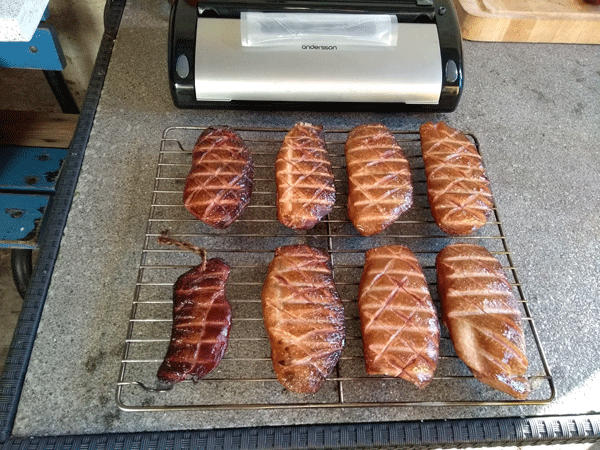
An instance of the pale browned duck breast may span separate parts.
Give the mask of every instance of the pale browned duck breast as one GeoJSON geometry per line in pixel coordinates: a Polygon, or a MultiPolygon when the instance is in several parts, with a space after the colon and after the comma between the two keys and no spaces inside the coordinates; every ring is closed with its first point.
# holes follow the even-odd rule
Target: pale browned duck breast
{"type": "Polygon", "coordinates": [[[252,155],[242,139],[231,129],[225,127],[221,128],[209,127],[201,134],[194,148],[192,156],[192,167],[187,177],[184,189],[183,200],[185,207],[202,222],[219,229],[227,228],[241,215],[250,201],[252,191],[254,171],[252,155]]]}
{"type": "Polygon", "coordinates": [[[438,317],[430,295],[426,280],[419,263],[414,254],[406,247],[399,245],[391,245],[371,249],[366,252],[363,273],[360,281],[358,302],[365,361],[367,373],[393,376],[405,379],[423,389],[432,379],[438,362],[440,331],[438,317]]]}
{"type": "Polygon", "coordinates": [[[420,127],[421,142],[427,182],[427,192],[432,214],[440,229],[451,235],[468,235],[485,225],[493,207],[491,191],[482,160],[473,143],[460,131],[450,127],[443,122],[435,124],[428,122],[420,127]]]}
{"type": "Polygon", "coordinates": [[[401,214],[408,210],[412,205],[413,200],[412,196],[413,190],[409,164],[396,140],[387,127],[381,124],[368,124],[355,127],[349,134],[345,146],[345,151],[348,180],[348,215],[355,228],[364,236],[372,235],[381,232],[399,218],[401,214]]]}
{"type": "Polygon", "coordinates": [[[331,212],[336,199],[334,182],[334,178],[328,153],[325,146],[322,126],[317,126],[306,123],[298,123],[288,133],[285,137],[276,159],[277,213],[279,221],[284,225],[295,230],[304,230],[312,228],[325,216],[331,212]]]}
{"type": "Polygon", "coordinates": [[[531,389],[526,375],[528,364],[520,309],[507,278],[499,261],[485,248],[471,244],[453,244],[445,248],[438,254],[436,262],[438,291],[442,306],[442,318],[448,329],[457,354],[479,380],[518,399],[525,399],[529,394],[531,389]]]}
{"type": "Polygon", "coordinates": [[[345,342],[344,310],[333,281],[329,258],[325,251],[304,245],[278,247],[270,265],[262,293],[262,302],[264,323],[271,343],[271,356],[274,369],[278,379],[285,388],[294,392],[305,393],[316,392],[337,364],[345,342]]]}
{"type": "Polygon", "coordinates": [[[207,261],[205,267],[200,265],[191,269],[179,277],[174,286],[173,305],[173,322],[171,338],[167,353],[158,372],[158,378],[171,383],[187,380],[198,381],[215,368],[221,360],[227,348],[232,316],[231,308],[225,296],[225,286],[230,270],[227,264],[220,259],[214,258],[207,261]]]}

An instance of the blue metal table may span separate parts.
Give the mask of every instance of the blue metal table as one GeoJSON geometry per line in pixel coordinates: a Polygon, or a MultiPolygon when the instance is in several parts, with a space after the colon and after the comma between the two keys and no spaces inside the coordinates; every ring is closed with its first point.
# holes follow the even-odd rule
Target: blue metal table
{"type": "Polygon", "coordinates": [[[62,163],[67,154],[67,149],[51,148],[5,146],[0,154],[0,248],[12,248],[11,262],[15,284],[20,295],[24,297],[26,289],[32,270],[32,251],[37,248],[37,237],[43,224],[44,214],[55,191],[56,184],[62,163]]]}
{"type": "MultiPolygon", "coordinates": [[[[13,274],[18,291],[23,298],[32,270],[32,250],[37,247],[36,240],[40,227],[43,222],[43,216],[54,190],[61,163],[66,155],[66,150],[19,147],[3,147],[0,157],[0,210],[5,213],[0,215],[0,248],[13,248],[11,259],[13,274]]],[[[0,42],[0,67],[42,70],[63,113],[79,114],[79,109],[66,83],[62,73],[66,63],[56,31],[52,25],[46,23],[49,14],[47,8],[39,25],[30,42],[0,42]]]]}
{"type": "Polygon", "coordinates": [[[32,38],[29,42],[0,42],[0,67],[7,68],[37,69],[42,70],[64,114],[65,113],[78,114],[79,109],[64,79],[62,72],[66,65],[66,61],[55,29],[52,25],[46,22],[49,15],[47,8],[39,25],[32,38]]]}

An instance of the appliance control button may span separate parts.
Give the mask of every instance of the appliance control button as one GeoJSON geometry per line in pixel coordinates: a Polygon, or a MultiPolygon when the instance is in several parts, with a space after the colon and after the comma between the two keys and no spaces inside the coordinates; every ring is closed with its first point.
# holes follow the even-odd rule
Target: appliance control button
{"type": "Polygon", "coordinates": [[[449,83],[453,83],[457,81],[459,75],[458,72],[458,68],[455,61],[451,59],[446,64],[445,73],[446,71],[446,79],[449,83]]]}
{"type": "Polygon", "coordinates": [[[187,77],[188,76],[190,72],[189,63],[187,58],[186,55],[182,54],[177,58],[176,65],[176,72],[179,77],[183,79],[187,77]]]}

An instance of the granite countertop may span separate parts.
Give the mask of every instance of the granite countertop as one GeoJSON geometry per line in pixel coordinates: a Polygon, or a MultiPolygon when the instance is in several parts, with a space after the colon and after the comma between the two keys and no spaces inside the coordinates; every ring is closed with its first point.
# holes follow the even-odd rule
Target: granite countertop
{"type": "Polygon", "coordinates": [[[128,3],[119,32],[38,331],[13,430],[13,436],[34,436],[293,424],[598,413],[600,402],[600,303],[598,297],[600,278],[600,125],[600,84],[599,47],[580,45],[509,44],[464,42],[465,90],[457,111],[447,114],[280,112],[183,110],[174,108],[167,85],[166,58],[168,15],[167,2],[140,1],[128,3]],[[369,121],[379,121],[393,128],[416,129],[422,122],[443,120],[453,126],[477,134],[506,234],[559,394],[550,405],[485,408],[416,408],[289,411],[127,412],[118,409],[114,397],[147,220],[161,134],[166,127],[177,125],[212,125],[290,127],[300,119],[322,124],[327,128],[345,128],[369,121]]]}

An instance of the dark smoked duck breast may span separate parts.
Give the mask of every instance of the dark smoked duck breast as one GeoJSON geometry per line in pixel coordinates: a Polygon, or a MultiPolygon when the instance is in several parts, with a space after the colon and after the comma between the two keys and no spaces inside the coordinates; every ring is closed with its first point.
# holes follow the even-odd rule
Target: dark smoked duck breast
{"type": "Polygon", "coordinates": [[[184,189],[183,200],[185,206],[193,215],[206,224],[219,229],[227,228],[241,215],[250,201],[252,191],[254,171],[253,161],[251,153],[243,141],[232,129],[225,127],[218,128],[210,127],[201,134],[194,148],[192,156],[192,167],[187,177],[184,189]]]}
{"type": "Polygon", "coordinates": [[[437,256],[436,265],[438,281],[438,290],[442,307],[442,318],[448,329],[457,354],[468,367],[476,378],[494,388],[509,394],[518,399],[525,399],[529,394],[531,389],[526,375],[528,364],[519,306],[512,292],[511,287],[499,261],[485,248],[471,244],[453,244],[443,249],[437,256]]]}
{"type": "Polygon", "coordinates": [[[297,123],[286,135],[276,158],[277,213],[279,221],[284,225],[295,230],[305,230],[313,228],[322,218],[331,212],[336,199],[334,182],[334,178],[328,153],[325,146],[322,126],[317,126],[306,123],[297,123]]]}
{"type": "Polygon", "coordinates": [[[426,280],[419,263],[414,254],[406,247],[399,245],[391,245],[371,249],[366,252],[365,264],[359,286],[359,297],[358,302],[366,369],[368,374],[399,377],[411,382],[422,389],[432,380],[439,356],[440,329],[437,314],[430,295],[426,280]]]}
{"type": "Polygon", "coordinates": [[[345,145],[345,151],[348,180],[348,215],[355,228],[364,236],[374,235],[382,231],[389,226],[411,207],[413,200],[412,196],[413,190],[409,164],[396,140],[387,127],[381,124],[367,124],[355,127],[348,135],[345,145]]]}
{"type": "Polygon", "coordinates": [[[278,247],[270,265],[262,293],[262,301],[264,324],[270,339],[272,364],[278,379],[285,388],[293,392],[306,393],[316,392],[337,363],[345,343],[344,309],[334,285],[329,258],[325,251],[304,245],[278,247]]]}
{"type": "Polygon", "coordinates": [[[433,217],[441,230],[451,235],[469,235],[484,225],[493,207],[491,191],[481,157],[474,145],[462,132],[451,127],[442,122],[435,124],[429,122],[420,126],[421,143],[426,175],[428,199],[433,217]]]}
{"type": "MultiPolygon", "coordinates": [[[[157,375],[159,379],[171,383],[187,380],[198,381],[214,369],[220,362],[227,348],[232,319],[232,310],[225,296],[225,285],[231,268],[220,258],[212,258],[182,274],[177,280],[173,289],[173,323],[169,347],[157,375]]],[[[166,239],[161,242],[182,246],[171,240],[166,239]]],[[[193,250],[193,246],[189,245],[186,247],[193,250]]]]}

